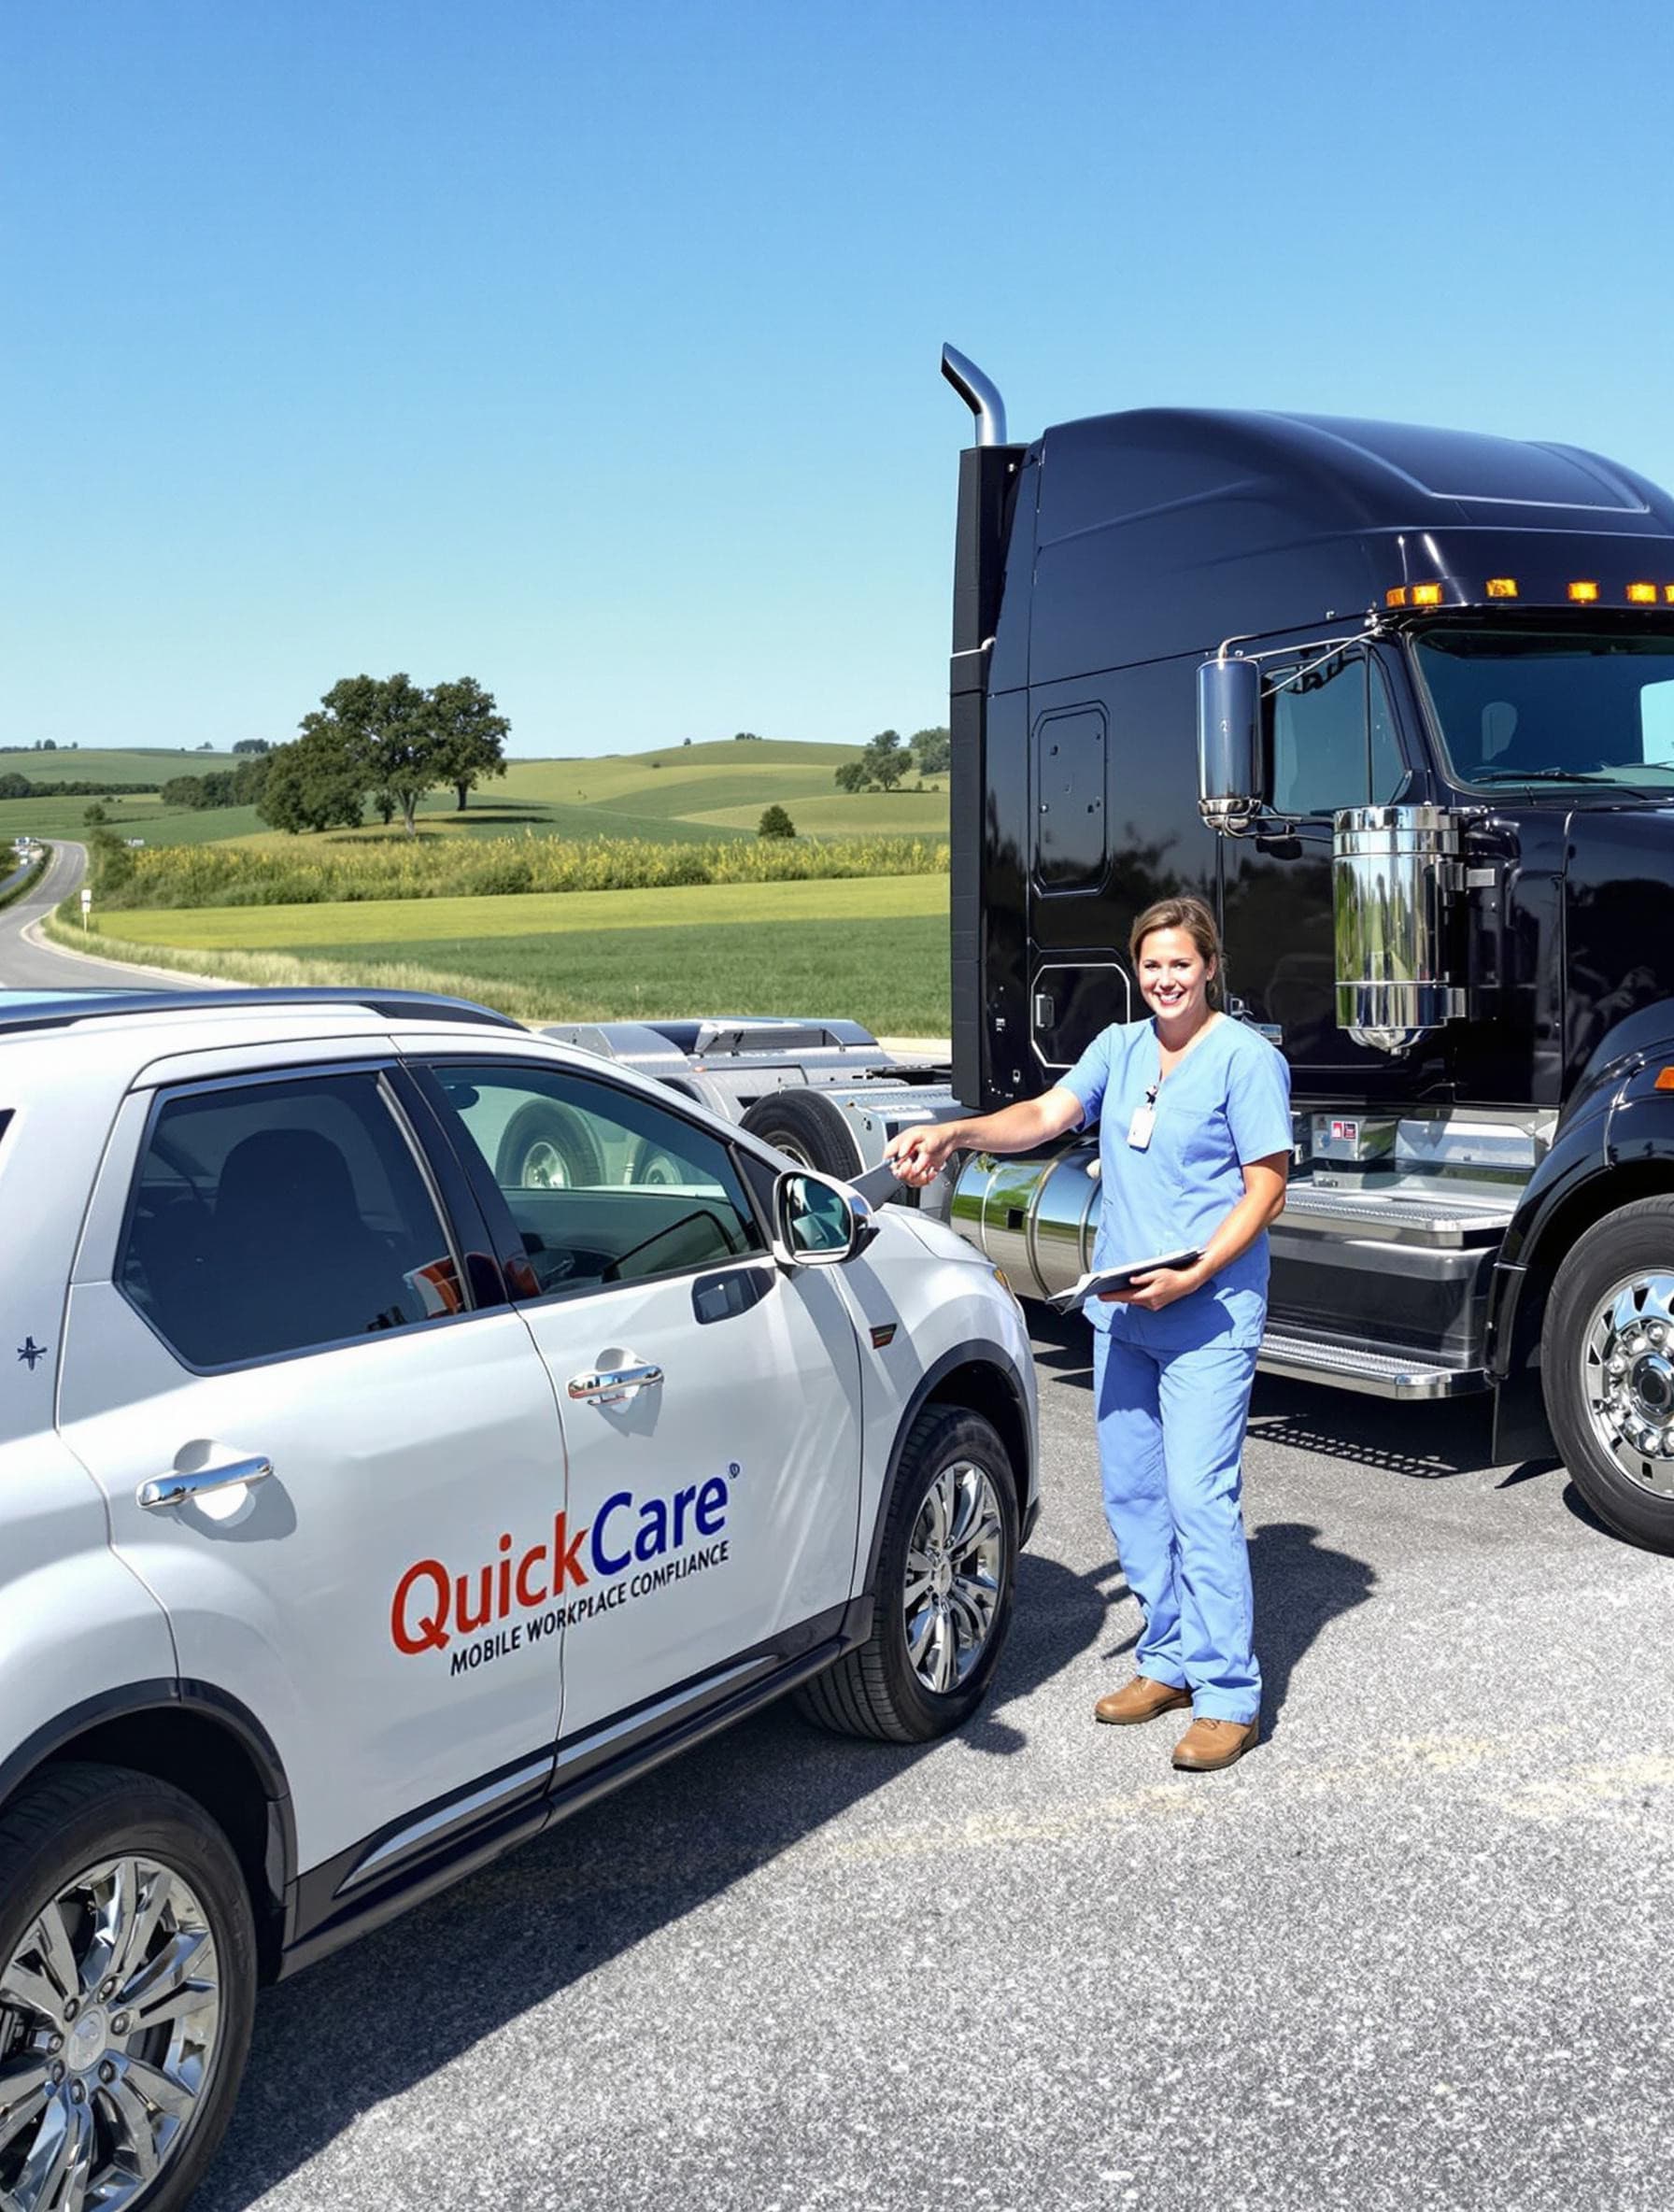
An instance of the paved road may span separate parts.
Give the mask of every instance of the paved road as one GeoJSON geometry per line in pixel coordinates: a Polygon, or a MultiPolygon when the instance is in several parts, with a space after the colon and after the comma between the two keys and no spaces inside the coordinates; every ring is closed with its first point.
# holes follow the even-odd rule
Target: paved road
{"type": "Polygon", "coordinates": [[[1257,1383],[1248,1482],[1270,1739],[1226,1776],[1174,1777],[1169,1728],[1096,1730],[1087,1709],[1127,1667],[1137,1624],[1096,1509],[1083,1325],[1040,1339],[1048,1493],[998,1695],[966,1737],[916,1754],[824,1737],[779,1710],[692,1754],[263,2000],[246,2096],[201,2200],[207,2212],[564,2206],[566,2212],[1144,2207],[1146,2212],[1311,2212],[1311,2207],[1667,2207],[1674,2184],[1666,2107],[1674,1974],[1659,1930],[1674,1872],[1674,1724],[1668,1717],[1674,1564],[1624,1548],[1590,1522],[1560,1472],[1490,1467],[1483,1408],[1396,1407],[1263,1380],[1257,1383]]]}
{"type": "Polygon", "coordinates": [[[26,937],[25,932],[78,886],[86,867],[86,849],[78,844],[56,844],[45,875],[31,895],[0,913],[0,986],[33,988],[73,987],[121,982],[131,986],[135,979],[120,963],[81,961],[26,937]]]}
{"type": "Polygon", "coordinates": [[[47,872],[32,894],[0,912],[0,987],[76,989],[117,985],[131,988],[159,980],[179,985],[203,980],[131,964],[87,958],[64,952],[29,931],[60,901],[77,888],[86,869],[86,848],[78,844],[55,843],[47,872]]]}

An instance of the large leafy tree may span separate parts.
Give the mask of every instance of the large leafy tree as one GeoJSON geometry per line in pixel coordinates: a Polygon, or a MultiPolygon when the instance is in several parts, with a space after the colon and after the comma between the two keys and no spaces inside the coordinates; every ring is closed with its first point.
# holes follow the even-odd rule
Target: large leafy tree
{"type": "Polygon", "coordinates": [[[256,805],[261,817],[273,827],[291,833],[360,825],[368,780],[362,764],[345,744],[341,732],[319,716],[309,716],[302,736],[266,755],[266,772],[256,805]]]}
{"type": "Polygon", "coordinates": [[[510,723],[497,712],[493,697],[469,676],[425,690],[402,671],[381,679],[363,674],[342,679],[321,697],[319,707],[303,717],[298,740],[247,765],[262,777],[256,801],[264,820],[290,830],[358,824],[368,794],[387,823],[399,809],[408,836],[416,834],[416,808],[426,792],[442,783],[453,784],[463,807],[467,791],[483,776],[504,773],[503,746],[510,723]]]}
{"type": "MultiPolygon", "coordinates": [[[[403,671],[380,681],[356,677],[334,688],[348,691],[341,709],[348,729],[360,734],[373,790],[391,793],[400,808],[407,836],[415,836],[418,801],[445,776],[428,694],[403,671]]],[[[330,707],[334,694],[328,693],[321,704],[330,707]]]]}
{"type": "Polygon", "coordinates": [[[947,773],[951,760],[951,731],[944,726],[934,726],[916,730],[908,742],[921,777],[947,773]]]}
{"type": "Polygon", "coordinates": [[[504,744],[510,727],[508,719],[497,711],[495,698],[469,676],[435,685],[428,694],[439,781],[451,785],[456,791],[459,810],[465,810],[468,793],[484,778],[504,774],[504,744]]]}
{"type": "Polygon", "coordinates": [[[863,749],[862,759],[869,779],[887,792],[901,781],[906,772],[909,757],[897,731],[890,728],[875,735],[863,749]]]}

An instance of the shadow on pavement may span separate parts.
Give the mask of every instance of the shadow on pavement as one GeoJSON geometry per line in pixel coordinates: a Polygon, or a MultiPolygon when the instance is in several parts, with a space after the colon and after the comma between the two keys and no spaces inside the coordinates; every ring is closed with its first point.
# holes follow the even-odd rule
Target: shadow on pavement
{"type": "Polygon", "coordinates": [[[1485,1470],[1495,1466],[1491,1449],[1492,1406],[1487,1397],[1453,1401],[1397,1403],[1327,1387],[1257,1375],[1252,1399],[1251,1434],[1262,1440],[1426,1481],[1485,1470]]]}
{"type": "Polygon", "coordinates": [[[1270,1739],[1279,1733],[1279,1720],[1295,1667],[1327,1624],[1369,1600],[1376,1585],[1376,1571],[1366,1562],[1321,1543],[1322,1530],[1300,1522],[1265,1524],[1252,1534],[1249,1544],[1257,1645],[1263,1685],[1264,1733],[1270,1739]]]}
{"type": "Polygon", "coordinates": [[[1027,1740],[1005,1713],[1097,1639],[1109,1603],[1097,1583],[1049,1559],[1026,1553],[1019,1564],[1016,1613],[993,1693],[975,1721],[947,1745],[904,1748],[827,1736],[781,1704],[567,1821],[472,1879],[262,1997],[248,2072],[226,2140],[193,2202],[197,2212],[239,2212],[334,2141],[362,2113],[468,2055],[478,2042],[731,1887],[929,1757],[1013,1753],[1027,1740]]]}

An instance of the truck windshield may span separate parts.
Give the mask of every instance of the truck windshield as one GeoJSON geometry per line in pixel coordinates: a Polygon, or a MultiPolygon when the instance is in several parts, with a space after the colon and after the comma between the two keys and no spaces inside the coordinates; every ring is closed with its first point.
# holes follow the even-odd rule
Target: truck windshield
{"type": "Polygon", "coordinates": [[[1526,630],[1508,628],[1438,627],[1417,634],[1414,654],[1455,780],[1473,786],[1597,784],[1674,792],[1674,632],[1566,629],[1526,630]]]}

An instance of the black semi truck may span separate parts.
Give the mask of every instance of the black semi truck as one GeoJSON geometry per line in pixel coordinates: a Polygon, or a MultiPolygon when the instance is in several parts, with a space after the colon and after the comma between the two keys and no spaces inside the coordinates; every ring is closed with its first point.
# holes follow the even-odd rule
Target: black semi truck
{"type": "MultiPolygon", "coordinates": [[[[1674,1552],[1674,500],[1619,464],[1571,447],[1383,423],[1264,413],[1147,409],[1071,421],[1012,444],[993,385],[951,348],[943,368],[977,417],[977,443],[960,457],[952,665],[952,1071],[899,1067],[846,1025],[691,1025],[592,1033],[600,1045],[710,1096],[821,1169],[854,1174],[905,1121],[996,1107],[1050,1085],[1101,1027],[1142,1013],[1125,953],[1131,921],[1155,898],[1189,891],[1210,901],[1225,932],[1227,1007],[1280,1045],[1292,1069],[1296,1148],[1286,1212],[1275,1229],[1266,1369],[1398,1399],[1493,1391],[1502,1456],[1556,1452],[1602,1518],[1638,1541],[1674,1552]]],[[[1065,1288],[1087,1265],[1099,1198],[1094,1147],[1084,1137],[1048,1158],[963,1158],[927,1197],[1030,1295],[1065,1288]]]]}

